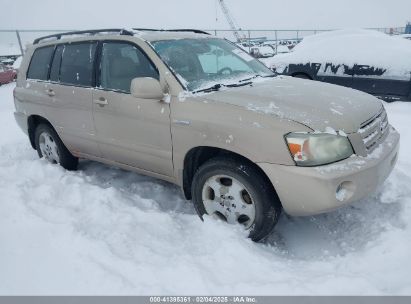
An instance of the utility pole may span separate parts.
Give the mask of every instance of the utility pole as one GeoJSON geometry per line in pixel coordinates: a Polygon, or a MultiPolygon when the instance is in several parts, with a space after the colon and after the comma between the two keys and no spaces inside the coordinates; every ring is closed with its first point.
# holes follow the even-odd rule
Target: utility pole
{"type": "Polygon", "coordinates": [[[24,51],[21,40],[20,34],[18,30],[16,30],[16,34],[20,49],[22,57],[24,55],[24,51]]]}

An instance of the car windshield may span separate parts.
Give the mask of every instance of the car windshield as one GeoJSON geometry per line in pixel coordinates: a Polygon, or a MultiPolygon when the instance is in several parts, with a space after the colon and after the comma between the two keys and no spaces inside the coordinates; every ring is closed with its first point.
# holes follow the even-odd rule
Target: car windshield
{"type": "Polygon", "coordinates": [[[241,49],[225,40],[216,38],[205,38],[201,39],[189,39],[167,40],[156,41],[151,43],[155,50],[163,60],[175,74],[181,83],[190,91],[199,91],[216,88],[223,86],[236,86],[257,77],[270,77],[274,76],[273,72],[257,60],[241,49]]]}

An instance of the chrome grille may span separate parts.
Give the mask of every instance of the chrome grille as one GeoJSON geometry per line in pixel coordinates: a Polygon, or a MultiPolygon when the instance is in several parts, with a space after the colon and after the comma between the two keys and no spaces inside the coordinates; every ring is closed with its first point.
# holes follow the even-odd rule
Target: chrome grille
{"type": "Polygon", "coordinates": [[[378,114],[361,124],[361,126],[358,132],[360,134],[366,150],[368,153],[372,152],[385,137],[388,131],[388,118],[384,107],[378,114]]]}

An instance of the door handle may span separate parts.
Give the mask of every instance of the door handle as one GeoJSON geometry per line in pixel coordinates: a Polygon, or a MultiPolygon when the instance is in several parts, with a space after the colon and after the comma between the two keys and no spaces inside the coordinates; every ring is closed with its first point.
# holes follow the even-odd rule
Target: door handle
{"type": "Polygon", "coordinates": [[[55,94],[54,90],[50,89],[47,89],[46,92],[47,95],[51,97],[55,96],[55,94]]]}
{"type": "Polygon", "coordinates": [[[103,106],[108,105],[108,103],[107,99],[103,97],[99,97],[99,98],[94,100],[94,103],[99,104],[97,105],[103,106]]]}

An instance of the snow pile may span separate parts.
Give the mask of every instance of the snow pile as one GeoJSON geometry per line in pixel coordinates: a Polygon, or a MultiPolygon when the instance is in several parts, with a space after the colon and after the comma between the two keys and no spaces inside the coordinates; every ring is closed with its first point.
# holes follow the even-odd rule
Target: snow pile
{"type": "Polygon", "coordinates": [[[108,294],[249,294],[253,295],[370,294],[411,294],[411,266],[409,259],[411,248],[411,161],[407,153],[411,148],[411,134],[409,127],[411,103],[385,105],[391,121],[402,134],[401,152],[397,167],[379,192],[360,202],[332,213],[308,218],[290,218],[283,214],[275,231],[265,244],[253,244],[239,227],[233,227],[208,217],[203,224],[198,218],[191,204],[183,199],[180,190],[172,184],[89,161],[81,161],[79,171],[70,173],[39,158],[13,120],[12,84],[0,87],[0,119],[4,127],[0,137],[0,294],[22,294],[26,295],[69,294],[93,295],[108,294]]]}
{"type": "Polygon", "coordinates": [[[17,57],[17,58],[13,64],[13,69],[17,69],[15,70],[19,69],[22,62],[23,57],[21,56],[17,57]]]}
{"type": "MultiPolygon", "coordinates": [[[[269,68],[274,68],[281,74],[289,64],[308,63],[333,63],[335,66],[340,64],[337,74],[341,74],[344,70],[342,65],[346,65],[352,67],[356,64],[365,65],[385,69],[384,77],[395,79],[411,80],[411,41],[400,37],[390,36],[376,31],[366,30],[354,30],[340,30],[327,32],[305,37],[302,42],[295,47],[291,53],[278,55],[271,58],[262,60],[269,68]]],[[[332,73],[330,67],[327,73],[332,73]]],[[[320,69],[320,73],[327,72],[320,69]]]]}

